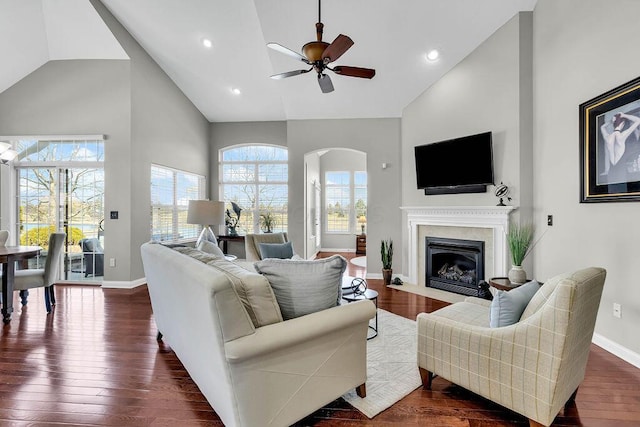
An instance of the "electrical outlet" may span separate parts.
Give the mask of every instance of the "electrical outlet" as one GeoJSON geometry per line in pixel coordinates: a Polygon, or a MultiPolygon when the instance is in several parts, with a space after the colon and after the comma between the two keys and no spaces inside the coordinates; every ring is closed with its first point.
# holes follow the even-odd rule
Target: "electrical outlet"
{"type": "Polygon", "coordinates": [[[109,266],[111,267],[115,267],[116,265],[116,259],[114,258],[110,258],[109,261],[109,266]]]}
{"type": "Polygon", "coordinates": [[[621,305],[617,303],[613,303],[613,316],[617,318],[621,318],[621,305]]]}

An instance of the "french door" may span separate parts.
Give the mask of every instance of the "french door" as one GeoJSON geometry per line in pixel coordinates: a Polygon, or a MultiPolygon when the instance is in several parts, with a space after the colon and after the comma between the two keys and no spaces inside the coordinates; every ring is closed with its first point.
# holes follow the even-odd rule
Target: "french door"
{"type": "Polygon", "coordinates": [[[64,247],[63,264],[60,280],[75,282],[93,282],[102,280],[104,273],[103,235],[104,207],[104,171],[102,167],[72,167],[17,167],[17,205],[19,211],[17,217],[17,233],[20,237],[20,244],[37,245],[43,247],[43,256],[34,261],[42,268],[48,245],[48,237],[51,232],[64,231],[67,235],[64,247]]]}

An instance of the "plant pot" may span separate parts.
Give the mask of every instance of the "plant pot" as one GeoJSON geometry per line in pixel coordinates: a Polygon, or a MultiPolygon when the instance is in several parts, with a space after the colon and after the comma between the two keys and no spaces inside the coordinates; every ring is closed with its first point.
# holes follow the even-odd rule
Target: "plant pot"
{"type": "Polygon", "coordinates": [[[509,280],[512,284],[516,284],[520,285],[526,282],[526,273],[524,269],[520,266],[513,265],[511,269],[509,270],[508,275],[509,280]]]}
{"type": "Polygon", "coordinates": [[[391,285],[392,270],[393,269],[382,269],[384,285],[387,286],[391,285]]]}

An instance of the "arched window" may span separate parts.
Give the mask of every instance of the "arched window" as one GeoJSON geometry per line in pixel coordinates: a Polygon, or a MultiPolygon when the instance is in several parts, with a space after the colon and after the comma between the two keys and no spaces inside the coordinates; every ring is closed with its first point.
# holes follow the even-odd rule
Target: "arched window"
{"type": "Polygon", "coordinates": [[[268,231],[264,219],[267,215],[275,219],[270,231],[287,231],[288,223],[288,150],[282,147],[270,145],[239,145],[220,150],[219,163],[219,188],[220,200],[227,202],[227,208],[233,213],[229,202],[235,202],[242,210],[239,226],[241,231],[247,233],[258,233],[262,231],[268,231]]]}

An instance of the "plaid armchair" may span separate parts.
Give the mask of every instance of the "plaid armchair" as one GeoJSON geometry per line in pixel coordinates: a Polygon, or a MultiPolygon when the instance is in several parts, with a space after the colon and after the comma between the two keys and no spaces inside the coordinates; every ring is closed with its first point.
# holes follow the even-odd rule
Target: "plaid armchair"
{"type": "Polygon", "coordinates": [[[489,302],[473,297],[428,314],[423,312],[417,316],[418,350],[418,364],[425,388],[430,389],[433,376],[437,375],[529,418],[530,424],[549,426],[564,405],[575,398],[578,387],[583,380],[598,309],[606,274],[603,268],[587,268],[573,273],[560,275],[549,280],[535,293],[517,324],[498,328],[489,328],[489,302]]]}

